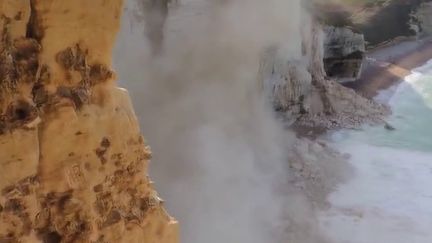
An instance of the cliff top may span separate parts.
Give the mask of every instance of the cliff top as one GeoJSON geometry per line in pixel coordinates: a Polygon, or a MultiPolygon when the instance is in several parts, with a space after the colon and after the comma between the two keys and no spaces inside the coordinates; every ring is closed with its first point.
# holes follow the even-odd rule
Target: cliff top
{"type": "Polygon", "coordinates": [[[415,19],[413,19],[412,14],[422,3],[431,1],[429,0],[313,0],[314,4],[312,10],[321,21],[326,24],[336,26],[350,26],[356,31],[364,33],[366,40],[370,46],[375,46],[400,36],[412,36],[416,34],[411,25],[415,19]]]}

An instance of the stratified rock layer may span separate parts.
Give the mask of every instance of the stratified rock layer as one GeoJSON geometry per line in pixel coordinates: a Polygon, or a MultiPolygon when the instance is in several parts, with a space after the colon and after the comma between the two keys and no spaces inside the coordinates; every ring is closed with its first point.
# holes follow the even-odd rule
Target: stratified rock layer
{"type": "Polygon", "coordinates": [[[115,75],[111,68],[111,51],[119,25],[123,1],[85,0],[70,1],[52,0],[37,1],[23,0],[2,0],[0,4],[0,166],[2,173],[0,180],[0,242],[126,242],[171,243],[178,242],[178,225],[165,211],[147,175],[147,165],[151,155],[140,134],[139,127],[127,92],[115,86],[115,75]]]}
{"type": "Polygon", "coordinates": [[[266,50],[261,60],[260,71],[260,75],[259,79],[264,81],[263,84],[263,88],[266,93],[266,96],[271,97],[271,100],[276,111],[282,112],[287,121],[293,122],[298,114],[305,113],[308,107],[304,99],[308,97],[312,90],[312,76],[307,69],[307,66],[305,62],[301,60],[286,60],[285,56],[280,55],[278,47],[272,47],[266,50]]]}
{"type": "MultiPolygon", "coordinates": [[[[305,36],[303,46],[303,57],[298,60],[292,60],[283,54],[282,48],[271,48],[261,57],[260,78],[263,89],[271,100],[276,111],[289,124],[294,123],[299,126],[313,128],[357,128],[366,123],[373,124],[383,123],[385,116],[389,114],[388,108],[358,95],[355,91],[345,87],[326,76],[324,63],[326,52],[324,48],[325,36],[319,24],[311,22],[310,26],[305,25],[305,32],[309,31],[305,36]]],[[[364,47],[354,46],[348,47],[338,46],[332,55],[327,52],[327,56],[336,55],[342,57],[363,50],[364,47]]]]}
{"type": "Polygon", "coordinates": [[[324,46],[324,65],[327,75],[332,78],[336,79],[340,82],[355,81],[359,77],[366,50],[366,46],[363,34],[356,33],[346,27],[339,27],[327,26],[323,28],[325,33],[324,46]]]}

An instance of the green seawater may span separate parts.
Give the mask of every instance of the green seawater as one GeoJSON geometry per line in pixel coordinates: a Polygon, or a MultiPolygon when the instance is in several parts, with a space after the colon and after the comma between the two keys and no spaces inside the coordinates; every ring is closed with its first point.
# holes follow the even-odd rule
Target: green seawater
{"type": "Polygon", "coordinates": [[[339,150],[352,156],[349,161],[354,170],[354,174],[348,182],[338,186],[337,190],[328,197],[332,206],[330,210],[322,213],[321,222],[325,232],[337,243],[428,243],[432,242],[432,128],[432,61],[416,69],[400,84],[380,94],[376,99],[387,101],[394,113],[387,120],[396,130],[390,131],[382,127],[366,127],[359,131],[344,131],[333,134],[331,138],[339,150]]]}
{"type": "Polygon", "coordinates": [[[388,100],[388,104],[391,106],[393,113],[387,120],[389,124],[396,129],[393,131],[389,131],[381,126],[377,127],[366,127],[360,131],[351,131],[338,134],[336,140],[342,141],[346,139],[353,140],[375,146],[426,152],[432,152],[432,61],[430,61],[422,67],[413,70],[411,75],[407,76],[403,82],[392,89],[384,92],[377,97],[377,99],[384,99],[388,100]]]}

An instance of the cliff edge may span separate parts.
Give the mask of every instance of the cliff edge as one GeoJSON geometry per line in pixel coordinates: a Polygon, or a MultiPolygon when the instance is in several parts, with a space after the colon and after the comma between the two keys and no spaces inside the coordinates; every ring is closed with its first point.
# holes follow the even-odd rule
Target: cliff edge
{"type": "MultiPolygon", "coordinates": [[[[329,44],[325,42],[329,35],[323,30],[323,26],[313,20],[309,20],[309,24],[305,24],[303,38],[303,56],[297,60],[293,60],[282,53],[282,47],[271,47],[262,54],[259,75],[263,90],[272,103],[279,116],[289,125],[307,128],[307,130],[316,129],[334,129],[343,128],[354,129],[358,128],[363,124],[377,124],[384,123],[384,118],[391,112],[387,107],[359,95],[353,90],[343,86],[327,75],[325,66],[326,56],[329,57],[329,44]]],[[[360,61],[354,60],[353,66],[359,67],[362,59],[360,56],[360,61]]],[[[343,51],[336,45],[336,47],[338,54],[343,51]]],[[[358,69],[347,65],[348,69],[358,69]]],[[[340,62],[348,62],[340,58],[340,62]]]]}
{"type": "Polygon", "coordinates": [[[142,137],[127,91],[116,86],[114,81],[116,77],[111,67],[111,53],[120,22],[123,1],[85,0],[70,1],[50,0],[43,1],[29,0],[5,0],[0,2],[0,168],[2,172],[0,179],[0,242],[148,242],[173,243],[178,242],[178,226],[176,221],[167,214],[163,207],[163,202],[157,195],[147,174],[147,167],[151,154],[142,137]]]}

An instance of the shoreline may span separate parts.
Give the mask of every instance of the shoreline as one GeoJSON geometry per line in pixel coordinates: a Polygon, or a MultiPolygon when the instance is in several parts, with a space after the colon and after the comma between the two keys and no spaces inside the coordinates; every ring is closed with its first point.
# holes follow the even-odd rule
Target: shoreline
{"type": "MultiPolygon", "coordinates": [[[[423,39],[402,38],[398,38],[394,40],[373,48],[366,53],[366,57],[363,64],[363,69],[359,79],[353,82],[341,84],[344,86],[353,89],[359,94],[369,99],[373,99],[382,91],[388,89],[393,86],[402,83],[404,78],[411,74],[412,70],[423,65],[432,59],[432,37],[423,39]]],[[[291,128],[299,138],[306,138],[315,140],[325,133],[337,131],[339,129],[333,130],[322,127],[313,127],[298,125],[293,125],[291,128]]]]}
{"type": "Polygon", "coordinates": [[[423,65],[432,59],[432,38],[427,39],[413,40],[405,39],[374,48],[367,53],[362,72],[360,78],[353,82],[344,84],[344,86],[354,89],[357,92],[367,98],[372,99],[380,93],[378,92],[387,89],[394,85],[401,83],[405,77],[409,75],[413,69],[423,65]]]}
{"type": "MultiPolygon", "coordinates": [[[[363,136],[359,137],[350,135],[339,140],[332,144],[338,151],[351,154],[348,163],[353,167],[355,175],[348,183],[340,183],[338,189],[331,193],[328,198],[331,208],[327,210],[321,210],[319,214],[320,224],[330,239],[334,239],[351,242],[353,238],[351,232],[355,231],[359,233],[359,240],[353,242],[409,242],[413,238],[420,242],[430,242],[431,235],[427,228],[432,221],[422,216],[429,213],[430,198],[423,195],[429,195],[431,191],[427,184],[430,179],[428,172],[431,167],[429,162],[431,157],[428,134],[424,133],[428,117],[421,117],[426,123],[417,123],[412,121],[419,118],[412,115],[426,113],[430,108],[416,110],[417,104],[416,100],[403,99],[411,96],[405,94],[394,98],[408,104],[398,116],[405,117],[410,117],[410,120],[401,120],[409,126],[402,127],[396,136],[386,135],[378,131],[378,138],[373,135],[377,130],[365,131],[363,136]],[[407,229],[399,230],[400,226],[410,225],[407,229]],[[402,138],[410,143],[399,143],[402,138]],[[426,141],[426,145],[422,145],[422,141],[426,141]],[[389,203],[389,197],[393,200],[389,203]]],[[[372,98],[381,90],[387,89],[392,97],[394,93],[393,88],[404,82],[404,78],[412,73],[412,70],[422,66],[432,59],[432,42],[423,41],[418,43],[410,42],[411,51],[407,51],[406,43],[398,50],[398,44],[384,49],[370,52],[368,56],[376,55],[382,58],[391,58],[397,50],[399,56],[393,59],[387,59],[393,63],[381,67],[376,75],[370,71],[359,87],[372,98]]],[[[328,135],[338,130],[329,130],[328,135]]]]}

